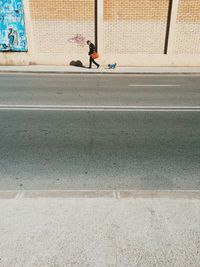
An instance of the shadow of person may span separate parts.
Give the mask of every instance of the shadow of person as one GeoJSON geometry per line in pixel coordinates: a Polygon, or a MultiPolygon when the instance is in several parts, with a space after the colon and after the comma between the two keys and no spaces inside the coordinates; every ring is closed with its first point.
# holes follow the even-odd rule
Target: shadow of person
{"type": "Polygon", "coordinates": [[[85,67],[81,61],[79,60],[76,61],[72,60],[69,65],[72,66],[83,68],[85,68],[85,67]]]}

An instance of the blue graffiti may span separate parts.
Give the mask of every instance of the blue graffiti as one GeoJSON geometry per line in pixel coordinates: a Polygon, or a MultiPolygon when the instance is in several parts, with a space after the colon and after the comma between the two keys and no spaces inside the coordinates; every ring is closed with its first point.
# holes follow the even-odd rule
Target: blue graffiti
{"type": "Polygon", "coordinates": [[[25,33],[24,20],[24,15],[23,11],[22,0],[0,0],[0,51],[16,51],[20,52],[27,51],[27,46],[25,33]]]}

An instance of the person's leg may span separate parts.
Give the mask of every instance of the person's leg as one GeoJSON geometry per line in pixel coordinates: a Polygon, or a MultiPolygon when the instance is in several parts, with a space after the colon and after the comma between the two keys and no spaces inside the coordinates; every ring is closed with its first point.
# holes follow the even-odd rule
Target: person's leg
{"type": "Polygon", "coordinates": [[[92,58],[90,56],[89,64],[89,68],[93,67],[92,66],[92,58]]]}
{"type": "Polygon", "coordinates": [[[90,63],[89,68],[93,67],[92,66],[92,62],[93,63],[97,66],[98,69],[100,65],[96,62],[95,61],[95,60],[90,57],[90,63]]]}
{"type": "Polygon", "coordinates": [[[96,62],[95,61],[93,58],[92,61],[97,67],[98,69],[100,65],[96,62]]]}

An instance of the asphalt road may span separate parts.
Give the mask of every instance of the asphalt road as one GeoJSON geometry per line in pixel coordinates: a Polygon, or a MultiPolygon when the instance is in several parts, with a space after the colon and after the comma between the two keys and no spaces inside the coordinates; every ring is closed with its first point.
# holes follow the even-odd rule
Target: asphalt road
{"type": "Polygon", "coordinates": [[[0,190],[58,189],[75,190],[118,189],[125,190],[137,189],[146,190],[200,190],[200,111],[186,111],[183,107],[200,107],[200,76],[99,76],[53,75],[0,75],[0,123],[1,127],[0,136],[0,190]],[[128,111],[117,110],[111,111],[84,110],[88,106],[120,106],[129,107],[160,106],[165,107],[176,106],[181,107],[179,111],[172,110],[164,111],[137,111],[133,108],[128,111]],[[55,110],[55,105],[82,106],[83,110],[55,110]],[[29,109],[29,105],[35,105],[34,110],[29,109]],[[44,108],[45,104],[49,106],[48,110],[44,108]],[[25,110],[22,106],[26,106],[25,110]]]}
{"type": "Polygon", "coordinates": [[[119,106],[136,105],[140,106],[147,105],[178,106],[176,105],[191,106],[196,106],[200,105],[200,75],[192,76],[188,75],[184,76],[168,76],[170,75],[161,76],[149,75],[151,76],[131,75],[118,76],[114,75],[62,75],[8,75],[0,74],[0,104],[12,104],[45,105],[62,105],[91,106],[114,105],[119,106]],[[167,85],[161,86],[158,85],[167,85]]]}

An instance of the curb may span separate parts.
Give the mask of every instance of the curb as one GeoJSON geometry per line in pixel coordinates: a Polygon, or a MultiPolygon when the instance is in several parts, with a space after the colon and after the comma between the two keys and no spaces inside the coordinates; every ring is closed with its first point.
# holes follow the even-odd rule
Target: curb
{"type": "Polygon", "coordinates": [[[0,73],[11,74],[50,74],[55,74],[78,75],[200,75],[200,72],[116,72],[111,73],[105,72],[65,72],[47,71],[8,71],[0,71],[0,73]]]}
{"type": "Polygon", "coordinates": [[[113,71],[114,72],[110,71],[111,72],[105,71],[80,71],[68,71],[44,70],[12,70],[6,69],[8,70],[1,70],[0,68],[0,73],[14,73],[31,74],[56,74],[83,75],[200,75],[200,71],[175,71],[129,71],[117,71],[119,72],[113,71]]]}

